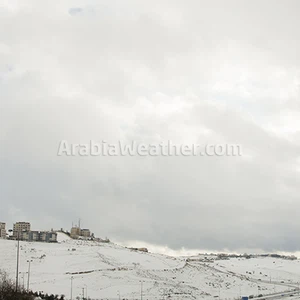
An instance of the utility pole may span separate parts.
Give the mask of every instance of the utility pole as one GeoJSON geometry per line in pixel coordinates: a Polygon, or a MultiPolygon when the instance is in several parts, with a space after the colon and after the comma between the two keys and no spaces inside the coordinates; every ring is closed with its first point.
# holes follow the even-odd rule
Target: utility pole
{"type": "Polygon", "coordinates": [[[28,274],[27,287],[27,291],[29,291],[29,287],[30,277],[30,265],[33,260],[27,260],[28,264],[29,262],[28,269],[28,274]]]}
{"type": "Polygon", "coordinates": [[[84,288],[82,288],[82,294],[83,298],[82,299],[84,300],[84,288]]]}
{"type": "Polygon", "coordinates": [[[16,292],[18,291],[18,287],[19,271],[19,231],[17,231],[17,259],[16,274],[16,292]]]}

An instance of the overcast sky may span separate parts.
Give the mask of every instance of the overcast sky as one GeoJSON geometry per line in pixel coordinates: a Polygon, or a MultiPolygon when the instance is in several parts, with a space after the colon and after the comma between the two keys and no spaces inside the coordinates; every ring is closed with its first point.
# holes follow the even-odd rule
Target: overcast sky
{"type": "Polygon", "coordinates": [[[33,229],[70,228],[73,222],[82,219],[82,226],[90,228],[96,235],[127,244],[139,240],[141,244],[165,246],[175,250],[183,248],[217,250],[260,249],[264,251],[300,251],[300,15],[299,0],[275,1],[202,1],[198,0],[176,1],[171,0],[41,1],[0,0],[0,200],[0,221],[7,222],[10,229],[14,221],[31,221],[33,229]],[[169,140],[179,144],[231,143],[242,145],[243,156],[237,157],[119,157],[77,157],[56,156],[61,139],[73,143],[86,143],[92,140],[114,143],[120,140],[127,142],[158,143],[169,140]]]}

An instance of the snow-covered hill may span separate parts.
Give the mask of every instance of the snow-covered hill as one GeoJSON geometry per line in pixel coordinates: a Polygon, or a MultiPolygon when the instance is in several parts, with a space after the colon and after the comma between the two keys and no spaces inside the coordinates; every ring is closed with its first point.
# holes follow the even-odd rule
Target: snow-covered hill
{"type": "MultiPolygon", "coordinates": [[[[87,241],[71,240],[59,232],[59,242],[55,244],[20,242],[20,284],[27,284],[27,273],[28,265],[27,260],[34,260],[31,264],[30,289],[37,291],[42,291],[50,293],[64,294],[69,300],[71,291],[71,279],[73,275],[73,299],[82,295],[83,287],[91,299],[119,299],[118,293],[121,299],[141,299],[141,290],[143,299],[215,299],[219,297],[223,299],[232,299],[245,295],[267,294],[295,289],[300,281],[300,260],[292,261],[282,259],[266,258],[254,258],[250,259],[238,258],[227,260],[217,260],[212,256],[210,262],[200,255],[192,257],[171,257],[163,255],[133,251],[117,245],[87,241]]],[[[16,263],[16,241],[0,240],[0,269],[4,269],[13,278],[15,277],[16,263]]]]}

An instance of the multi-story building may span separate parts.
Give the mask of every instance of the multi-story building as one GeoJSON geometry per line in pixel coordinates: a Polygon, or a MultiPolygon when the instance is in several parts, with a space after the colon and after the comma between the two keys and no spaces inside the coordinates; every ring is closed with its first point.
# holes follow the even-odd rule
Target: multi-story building
{"type": "Polygon", "coordinates": [[[6,223],[4,223],[0,222],[0,238],[1,238],[5,239],[6,237],[6,223]]]}
{"type": "Polygon", "coordinates": [[[71,238],[76,239],[81,235],[81,231],[80,227],[73,227],[71,228],[71,232],[70,234],[71,238]]]}
{"type": "Polygon", "coordinates": [[[28,235],[28,241],[39,241],[40,236],[39,231],[30,231],[28,235]]]}
{"type": "Polygon", "coordinates": [[[20,235],[20,240],[24,241],[35,242],[33,241],[48,242],[57,242],[57,233],[53,231],[22,231],[22,233],[20,235]]]}
{"type": "Polygon", "coordinates": [[[72,227],[71,230],[70,237],[74,239],[83,238],[87,239],[91,237],[91,231],[88,229],[82,229],[78,226],[74,226],[76,227],[72,227]]]}
{"type": "Polygon", "coordinates": [[[17,237],[21,238],[22,232],[27,232],[25,231],[29,232],[31,228],[31,224],[28,222],[18,222],[13,225],[13,234],[14,238],[19,238],[17,237]]]}
{"type": "MultiPolygon", "coordinates": [[[[13,225],[13,234],[12,238],[15,239],[19,239],[19,240],[32,242],[33,241],[53,242],[57,242],[57,234],[54,230],[48,231],[31,231],[31,224],[28,222],[18,222],[13,225]]],[[[4,228],[5,228],[5,224],[4,223],[0,223],[0,228],[2,228],[2,224],[4,224],[4,228]]]]}
{"type": "Polygon", "coordinates": [[[80,236],[88,238],[91,236],[91,233],[89,229],[81,229],[80,232],[80,236]]]}
{"type": "Polygon", "coordinates": [[[39,239],[40,241],[47,242],[57,242],[57,233],[55,232],[43,231],[45,232],[40,232],[39,239]]]}
{"type": "Polygon", "coordinates": [[[20,240],[27,241],[29,240],[29,231],[21,231],[23,232],[19,232],[19,236],[16,237],[20,240]]]}

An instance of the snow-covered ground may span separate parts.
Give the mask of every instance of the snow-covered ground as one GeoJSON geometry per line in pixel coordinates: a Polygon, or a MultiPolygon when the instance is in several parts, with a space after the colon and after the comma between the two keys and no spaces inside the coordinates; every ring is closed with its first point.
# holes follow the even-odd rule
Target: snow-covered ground
{"type": "MultiPolygon", "coordinates": [[[[266,258],[254,258],[250,259],[238,258],[233,258],[229,260],[217,260],[213,256],[211,262],[206,262],[203,256],[186,257],[171,257],[159,254],[138,252],[110,243],[110,244],[86,241],[73,240],[59,232],[58,237],[59,242],[55,244],[20,242],[20,284],[27,284],[27,273],[28,265],[27,260],[32,260],[31,267],[30,286],[31,290],[65,295],[70,300],[71,286],[71,277],[73,277],[73,299],[82,295],[83,287],[91,299],[119,299],[118,292],[121,299],[140,299],[142,287],[143,299],[214,299],[219,298],[224,299],[233,299],[242,296],[277,293],[297,288],[300,281],[300,260],[292,261],[282,259],[266,258]]],[[[15,277],[16,263],[16,241],[0,240],[0,268],[6,271],[13,278],[15,277]]]]}

